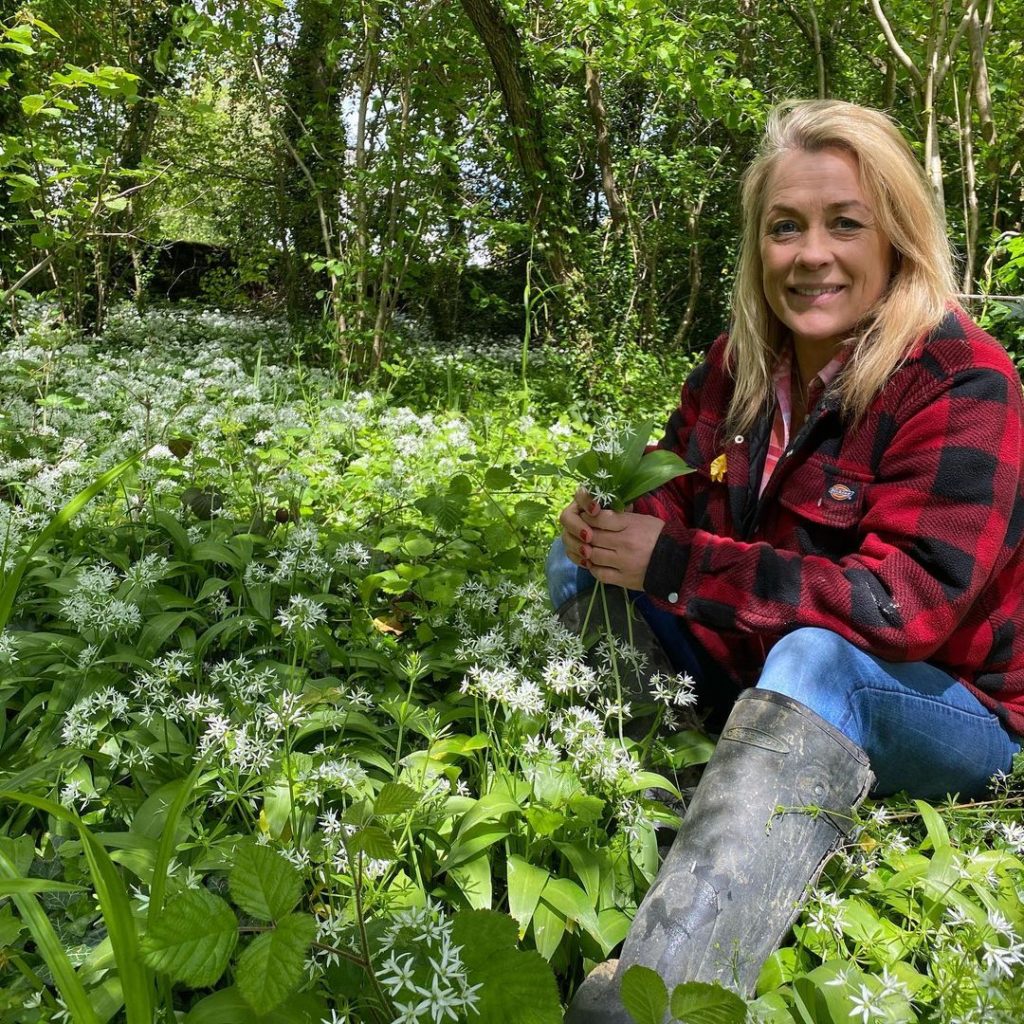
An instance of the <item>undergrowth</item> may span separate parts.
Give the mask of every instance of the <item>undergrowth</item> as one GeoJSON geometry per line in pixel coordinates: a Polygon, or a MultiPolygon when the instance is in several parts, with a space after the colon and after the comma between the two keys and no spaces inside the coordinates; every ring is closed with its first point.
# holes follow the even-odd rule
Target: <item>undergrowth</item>
{"type": "MultiPolygon", "coordinates": [[[[599,660],[549,612],[541,570],[557,512],[575,487],[563,465],[584,447],[594,422],[665,413],[688,361],[669,369],[640,354],[536,354],[524,388],[516,345],[441,351],[415,338],[367,391],[307,356],[280,325],[207,313],[134,315],[115,315],[103,339],[82,340],[42,324],[7,342],[0,354],[0,559],[5,577],[0,609],[0,1021],[367,1022],[552,1022],[587,968],[612,954],[652,878],[675,817],[676,773],[707,759],[712,741],[675,721],[674,688],[665,684],[657,728],[640,741],[620,740],[621,704],[599,660]]],[[[868,809],[850,845],[833,860],[786,946],[765,965],[757,998],[737,1012],[781,1024],[1020,1021],[1022,1014],[1022,777],[1010,776],[984,805],[885,803],[868,809]]]]}

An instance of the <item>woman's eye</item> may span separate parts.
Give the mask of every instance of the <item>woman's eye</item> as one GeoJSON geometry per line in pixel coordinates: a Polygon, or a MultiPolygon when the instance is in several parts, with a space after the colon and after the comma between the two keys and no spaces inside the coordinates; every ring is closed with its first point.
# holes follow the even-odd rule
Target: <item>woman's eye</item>
{"type": "Polygon", "coordinates": [[[841,230],[855,230],[862,227],[861,223],[851,218],[846,217],[842,217],[837,220],[837,227],[841,230]]]}
{"type": "Polygon", "coordinates": [[[782,220],[772,224],[769,229],[769,233],[775,236],[780,236],[795,232],[797,230],[797,226],[793,220],[782,220]]]}

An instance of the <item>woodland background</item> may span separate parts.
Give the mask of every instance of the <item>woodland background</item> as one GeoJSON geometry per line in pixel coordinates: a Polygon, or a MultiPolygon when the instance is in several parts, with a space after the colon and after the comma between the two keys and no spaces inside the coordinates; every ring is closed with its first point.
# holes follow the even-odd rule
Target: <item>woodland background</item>
{"type": "MultiPolygon", "coordinates": [[[[914,140],[947,216],[965,295],[1020,293],[1024,196],[1024,8],[1013,2],[789,0],[689,0],[474,0],[396,3],[342,0],[152,0],[4,0],[0,7],[0,298],[15,323],[25,297],[47,292],[67,323],[96,331],[119,298],[145,305],[188,296],[208,305],[286,313],[292,323],[315,324],[333,356],[352,369],[377,369],[402,319],[417,322],[443,343],[464,335],[521,335],[590,352],[595,348],[700,351],[724,326],[737,234],[737,184],[771,104],[787,97],[838,97],[890,110],[914,140]]],[[[994,307],[996,319],[1009,317],[1012,344],[1017,306],[994,307]]]]}

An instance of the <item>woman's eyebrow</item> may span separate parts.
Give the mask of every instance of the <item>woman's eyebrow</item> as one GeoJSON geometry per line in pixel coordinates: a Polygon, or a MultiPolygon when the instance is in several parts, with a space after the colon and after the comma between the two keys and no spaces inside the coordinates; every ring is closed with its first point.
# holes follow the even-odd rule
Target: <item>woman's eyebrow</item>
{"type": "MultiPolygon", "coordinates": [[[[829,212],[855,208],[870,215],[870,209],[861,201],[854,199],[847,199],[834,202],[826,205],[825,209],[829,212]]],[[[780,214],[791,215],[802,215],[802,210],[785,204],[775,203],[766,211],[765,216],[769,217],[780,214]]]]}

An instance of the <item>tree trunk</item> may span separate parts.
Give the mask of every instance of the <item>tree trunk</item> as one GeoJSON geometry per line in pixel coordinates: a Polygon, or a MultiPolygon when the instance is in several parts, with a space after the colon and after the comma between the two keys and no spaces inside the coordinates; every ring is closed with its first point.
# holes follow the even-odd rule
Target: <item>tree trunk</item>
{"type": "Polygon", "coordinates": [[[588,63],[585,68],[585,91],[588,109],[594,126],[597,159],[601,177],[602,190],[607,203],[614,230],[619,234],[627,225],[627,211],[620,194],[615,175],[607,113],[603,99],[598,69],[588,63]]]}
{"type": "Polygon", "coordinates": [[[293,314],[316,308],[319,279],[309,266],[310,258],[330,255],[325,249],[325,217],[327,237],[333,238],[339,202],[345,151],[345,140],[337,69],[330,52],[340,24],[334,5],[312,0],[298,0],[295,10],[301,22],[298,35],[289,55],[289,65],[283,88],[285,104],[284,130],[294,154],[298,154],[305,168],[303,173],[289,175],[287,181],[287,202],[296,272],[288,302],[293,314]]]}
{"type": "Polygon", "coordinates": [[[759,0],[739,0],[740,22],[737,67],[738,74],[743,77],[754,77],[752,71],[754,60],[754,43],[757,31],[759,15],[759,0]]]}
{"type": "Polygon", "coordinates": [[[566,285],[572,277],[570,249],[563,219],[568,209],[568,185],[560,171],[549,158],[542,107],[518,32],[498,0],[461,0],[462,5],[487,53],[499,84],[511,130],[513,148],[524,179],[530,221],[541,242],[552,284],[566,285]]]}
{"type": "Polygon", "coordinates": [[[942,0],[941,6],[933,5],[933,18],[926,41],[926,66],[923,72],[898,42],[889,18],[881,6],[881,0],[871,0],[872,9],[891,53],[908,72],[916,88],[916,93],[925,122],[924,164],[927,175],[941,210],[945,209],[941,153],[939,145],[937,103],[939,91],[952,64],[956,51],[976,13],[979,0],[970,0],[967,9],[951,39],[949,35],[949,19],[951,0],[942,0]]]}
{"type": "Polygon", "coordinates": [[[980,231],[980,217],[976,181],[976,167],[974,153],[972,121],[972,101],[973,81],[969,82],[961,100],[954,80],[954,93],[957,99],[957,113],[963,174],[962,182],[965,230],[965,261],[961,289],[967,295],[974,291],[975,262],[980,231]]]}

